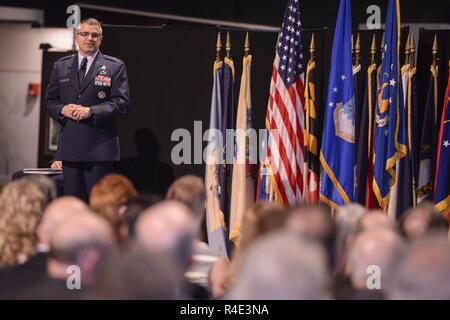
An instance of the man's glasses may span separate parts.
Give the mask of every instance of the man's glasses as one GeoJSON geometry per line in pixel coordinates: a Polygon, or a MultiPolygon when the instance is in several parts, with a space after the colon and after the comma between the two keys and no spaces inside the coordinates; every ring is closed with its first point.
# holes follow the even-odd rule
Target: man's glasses
{"type": "Polygon", "coordinates": [[[95,33],[83,32],[78,32],[77,34],[84,38],[88,38],[89,35],[91,35],[91,37],[95,40],[102,36],[101,34],[97,33],[93,32],[95,33]]]}

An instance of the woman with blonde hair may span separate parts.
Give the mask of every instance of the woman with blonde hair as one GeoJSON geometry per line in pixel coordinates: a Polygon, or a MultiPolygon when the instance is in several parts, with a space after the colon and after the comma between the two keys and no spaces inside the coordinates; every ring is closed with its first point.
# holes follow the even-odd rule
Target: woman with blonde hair
{"type": "Polygon", "coordinates": [[[47,196],[36,181],[27,177],[25,177],[8,184],[4,187],[0,194],[0,267],[17,265],[25,262],[35,252],[38,241],[36,233],[36,228],[41,219],[47,200],[47,196]]]}

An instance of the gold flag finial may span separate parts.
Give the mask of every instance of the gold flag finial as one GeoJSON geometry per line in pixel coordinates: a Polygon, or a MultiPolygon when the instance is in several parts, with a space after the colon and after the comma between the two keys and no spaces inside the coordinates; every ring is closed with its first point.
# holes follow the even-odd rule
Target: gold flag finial
{"type": "Polygon", "coordinates": [[[217,35],[216,50],[216,61],[220,61],[221,59],[222,42],[221,41],[221,34],[219,31],[217,35]]]}
{"type": "Polygon", "coordinates": [[[408,35],[405,46],[405,64],[410,64],[411,62],[410,56],[411,52],[410,45],[410,39],[411,33],[408,33],[408,35]]]}
{"type": "Polygon", "coordinates": [[[316,34],[312,33],[309,51],[310,51],[310,59],[313,60],[315,59],[315,50],[316,52],[315,45],[315,35],[316,34]]]}
{"type": "Polygon", "coordinates": [[[354,47],[353,34],[351,36],[351,49],[353,55],[354,53],[354,47]]]}
{"type": "Polygon", "coordinates": [[[371,47],[371,52],[370,50],[371,56],[371,64],[374,64],[375,62],[376,46],[376,37],[375,32],[373,35],[371,47]]]}
{"type": "Polygon", "coordinates": [[[226,55],[229,59],[230,57],[231,45],[230,36],[229,32],[227,32],[226,43],[226,55]]]}
{"type": "Polygon", "coordinates": [[[435,34],[432,48],[432,52],[433,66],[436,66],[437,62],[437,55],[438,51],[437,40],[437,34],[435,34]]]}
{"type": "Polygon", "coordinates": [[[244,46],[244,55],[247,56],[248,56],[250,52],[250,48],[249,35],[247,31],[246,34],[244,46]]]}
{"type": "Polygon", "coordinates": [[[355,65],[359,65],[360,63],[360,53],[361,49],[360,44],[360,35],[358,32],[355,47],[355,65]]]}
{"type": "Polygon", "coordinates": [[[411,55],[410,60],[413,67],[415,66],[415,54],[416,50],[415,45],[414,34],[411,30],[410,45],[410,51],[411,55]]]}

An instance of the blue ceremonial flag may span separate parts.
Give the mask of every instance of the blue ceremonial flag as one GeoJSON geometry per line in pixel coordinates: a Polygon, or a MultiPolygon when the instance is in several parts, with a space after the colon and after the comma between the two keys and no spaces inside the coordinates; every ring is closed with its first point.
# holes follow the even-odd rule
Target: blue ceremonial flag
{"type": "MultiPolygon", "coordinates": [[[[435,208],[442,212],[447,219],[450,219],[450,74],[449,77],[446,93],[444,99],[444,106],[441,119],[438,143],[438,149],[436,165],[436,171],[434,187],[434,194],[435,208]]],[[[450,60],[449,65],[450,67],[450,60]]]]}
{"type": "Polygon", "coordinates": [[[350,0],[341,0],[334,36],[332,54],[331,66],[327,97],[327,105],[325,113],[320,159],[323,169],[320,197],[322,201],[334,208],[353,201],[354,195],[355,114],[354,93],[354,84],[352,68],[351,33],[351,11],[350,0]]]}
{"type": "Polygon", "coordinates": [[[225,196],[226,189],[224,189],[223,172],[224,158],[223,160],[224,146],[222,133],[223,125],[223,81],[224,73],[223,62],[219,59],[214,63],[213,72],[213,86],[211,107],[210,120],[210,127],[208,137],[208,144],[206,152],[206,169],[205,176],[206,198],[206,216],[208,240],[209,246],[219,254],[228,258],[227,241],[227,236],[224,207],[223,200],[225,196]]]}
{"type": "MultiPolygon", "coordinates": [[[[224,214],[226,228],[227,250],[229,253],[230,247],[229,239],[230,221],[230,211],[232,180],[234,146],[232,143],[229,147],[226,142],[227,136],[227,129],[234,129],[236,117],[235,117],[234,94],[234,87],[235,75],[234,62],[230,56],[226,56],[224,59],[223,70],[223,75],[222,112],[222,124],[221,131],[223,139],[223,164],[219,166],[220,198],[221,209],[224,214]]],[[[227,43],[229,40],[229,32],[227,35],[227,43]]]]}
{"type": "Polygon", "coordinates": [[[421,137],[420,152],[419,156],[420,158],[419,175],[417,189],[417,199],[418,203],[425,200],[431,200],[432,196],[434,179],[434,164],[436,151],[437,129],[438,115],[437,117],[438,95],[438,78],[439,70],[437,65],[432,64],[430,68],[431,75],[426,100],[421,137]]]}
{"type": "Polygon", "coordinates": [[[405,110],[403,106],[402,83],[400,76],[399,50],[400,44],[400,11],[399,0],[390,0],[386,22],[384,55],[381,66],[376,113],[376,120],[374,146],[375,146],[373,188],[380,206],[386,211],[389,205],[391,186],[395,183],[396,173],[396,162],[407,154],[406,144],[407,142],[405,110]]]}

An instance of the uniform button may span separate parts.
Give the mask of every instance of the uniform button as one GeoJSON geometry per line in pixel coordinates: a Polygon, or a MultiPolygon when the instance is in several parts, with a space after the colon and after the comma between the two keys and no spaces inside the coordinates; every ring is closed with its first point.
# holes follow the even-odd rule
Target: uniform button
{"type": "Polygon", "coordinates": [[[77,96],[79,97],[77,98],[81,98],[81,94],[77,96]]]}

